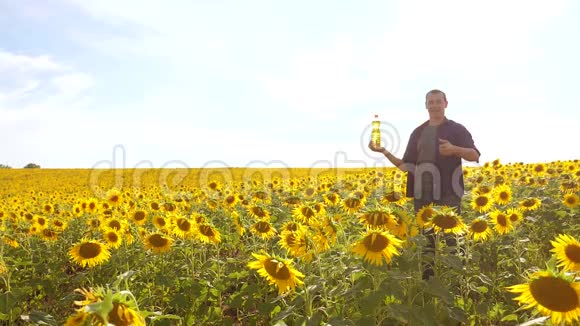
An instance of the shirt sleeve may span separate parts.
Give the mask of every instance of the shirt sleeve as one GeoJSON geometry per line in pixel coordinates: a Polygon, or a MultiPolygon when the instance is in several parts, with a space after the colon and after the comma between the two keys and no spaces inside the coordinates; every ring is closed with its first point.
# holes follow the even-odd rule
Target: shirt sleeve
{"type": "Polygon", "coordinates": [[[463,126],[461,126],[457,135],[454,145],[466,148],[471,148],[477,151],[479,155],[481,155],[480,151],[477,148],[474,143],[474,141],[470,132],[463,126]]]}
{"type": "Polygon", "coordinates": [[[418,156],[417,147],[417,141],[416,132],[413,132],[410,137],[404,154],[401,160],[405,163],[416,163],[417,161],[418,156]]]}

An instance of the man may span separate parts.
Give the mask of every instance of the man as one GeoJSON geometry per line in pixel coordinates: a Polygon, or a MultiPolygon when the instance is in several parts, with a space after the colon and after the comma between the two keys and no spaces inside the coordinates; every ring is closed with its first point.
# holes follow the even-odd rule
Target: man
{"type": "MultiPolygon", "coordinates": [[[[425,105],[429,115],[429,120],[422,124],[413,131],[402,159],[397,158],[383,147],[377,147],[371,142],[368,147],[373,151],[383,153],[391,163],[403,171],[408,171],[406,197],[414,197],[414,208],[416,213],[423,207],[430,204],[452,206],[460,213],[461,201],[464,191],[464,184],[462,171],[462,160],[479,162],[480,152],[476,147],[469,131],[462,125],[446,118],[445,113],[448,103],[445,93],[439,90],[435,89],[427,92],[425,105]]],[[[426,233],[429,240],[428,250],[433,251],[435,247],[435,238],[432,231],[426,233]]],[[[433,275],[432,267],[426,267],[423,272],[423,279],[427,279],[433,275]]],[[[453,238],[446,238],[448,245],[455,245],[453,238]]]]}

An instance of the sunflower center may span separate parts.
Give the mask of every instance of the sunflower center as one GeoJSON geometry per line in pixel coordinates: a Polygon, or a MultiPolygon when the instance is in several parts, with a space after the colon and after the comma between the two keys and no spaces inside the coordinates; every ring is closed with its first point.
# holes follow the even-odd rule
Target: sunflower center
{"type": "Polygon", "coordinates": [[[302,207],[301,209],[301,213],[304,217],[309,218],[311,218],[315,216],[315,213],[313,209],[309,207],[302,207]]]}
{"type": "Polygon", "coordinates": [[[161,227],[164,227],[166,224],[166,222],[164,218],[160,217],[159,216],[156,220],[158,225],[161,227]]]}
{"type": "Polygon", "coordinates": [[[107,235],[108,240],[111,242],[117,242],[119,238],[117,234],[114,232],[109,232],[107,235]]]}
{"type": "Polygon", "coordinates": [[[54,221],[53,224],[58,227],[62,227],[63,225],[63,223],[62,222],[57,220],[58,221],[54,221]]]}
{"type": "Polygon", "coordinates": [[[287,235],[285,239],[286,244],[291,247],[297,244],[296,238],[294,234],[291,233],[287,235]]]}
{"type": "Polygon", "coordinates": [[[427,210],[424,210],[420,217],[422,220],[426,222],[430,220],[434,214],[434,210],[430,209],[425,209],[427,210]]]}
{"type": "Polygon", "coordinates": [[[233,196],[228,196],[226,199],[226,203],[229,205],[233,204],[234,200],[235,202],[235,197],[233,196]]]}
{"type": "Polygon", "coordinates": [[[268,273],[269,275],[278,280],[286,280],[290,279],[291,276],[290,271],[286,265],[282,262],[277,261],[279,260],[274,259],[270,259],[264,263],[264,267],[268,273]]]}
{"type": "Polygon", "coordinates": [[[571,204],[571,205],[576,203],[576,198],[572,196],[570,196],[566,198],[566,202],[569,204],[571,204]]]}
{"type": "Polygon", "coordinates": [[[366,248],[370,251],[375,252],[380,252],[387,248],[389,244],[389,239],[383,235],[379,233],[372,233],[364,238],[363,243],[366,248]]]}
{"type": "Polygon", "coordinates": [[[88,204],[88,206],[90,210],[94,210],[96,208],[96,204],[92,202],[88,204]]]}
{"type": "Polygon", "coordinates": [[[265,233],[269,232],[271,228],[270,227],[269,223],[262,221],[257,223],[256,224],[256,230],[261,233],[265,233]]]}
{"type": "Polygon", "coordinates": [[[190,230],[191,228],[191,223],[185,219],[179,219],[177,222],[177,224],[178,228],[182,231],[186,231],[186,232],[190,230]]]}
{"type": "Polygon", "coordinates": [[[45,236],[50,238],[56,236],[56,233],[54,231],[47,229],[43,230],[44,237],[45,236]]]}
{"type": "Polygon", "coordinates": [[[265,217],[266,215],[265,211],[260,207],[256,206],[252,208],[252,213],[258,217],[261,218],[265,217]]]}
{"type": "Polygon", "coordinates": [[[386,200],[390,202],[396,202],[400,199],[400,195],[398,193],[392,192],[390,193],[388,193],[385,197],[386,200]]]}
{"type": "Polygon", "coordinates": [[[471,227],[473,232],[477,233],[481,233],[487,230],[488,226],[486,221],[481,220],[474,223],[473,223],[471,227]]]}
{"type": "Polygon", "coordinates": [[[519,220],[519,216],[517,214],[513,213],[509,215],[509,219],[513,222],[515,222],[519,220]]]}
{"type": "Polygon", "coordinates": [[[497,219],[497,223],[503,227],[506,227],[507,225],[507,219],[505,215],[503,214],[498,214],[497,219]]]}
{"type": "Polygon", "coordinates": [[[88,242],[89,243],[84,243],[80,245],[79,251],[79,255],[84,259],[89,259],[97,257],[101,253],[102,249],[100,244],[96,243],[88,242]]]}
{"type": "Polygon", "coordinates": [[[121,223],[119,221],[115,220],[109,222],[109,227],[110,227],[116,230],[120,230],[121,228],[121,223]]]}
{"type": "Polygon", "coordinates": [[[454,216],[448,215],[439,215],[434,218],[433,223],[439,227],[443,229],[451,229],[457,226],[458,225],[458,221],[457,220],[454,216]]]}
{"type": "Polygon", "coordinates": [[[576,263],[580,263],[580,245],[572,244],[570,244],[566,246],[565,251],[566,256],[573,262],[576,263]]]}
{"type": "Polygon", "coordinates": [[[345,200],[345,205],[349,208],[357,208],[359,206],[360,200],[356,198],[349,198],[345,200]]]}
{"type": "Polygon", "coordinates": [[[533,281],[530,285],[530,291],[535,300],[541,305],[552,311],[563,312],[568,312],[576,309],[579,303],[579,299],[576,292],[567,281],[554,277],[543,277],[533,281]]]}
{"type": "Polygon", "coordinates": [[[111,202],[115,203],[119,201],[119,196],[115,195],[113,195],[110,199],[111,202]]]}
{"type": "Polygon", "coordinates": [[[507,192],[502,192],[499,194],[499,198],[502,200],[504,200],[504,201],[509,199],[509,196],[507,192]]]}
{"type": "Polygon", "coordinates": [[[533,199],[528,199],[526,200],[521,204],[525,207],[530,207],[534,206],[535,202],[533,199]]]}
{"type": "Polygon", "coordinates": [[[215,234],[213,230],[210,226],[206,225],[202,225],[199,227],[200,233],[201,233],[205,236],[210,237],[214,236],[215,234]]]}
{"type": "Polygon", "coordinates": [[[384,212],[371,212],[365,215],[365,219],[367,223],[374,226],[383,225],[387,224],[388,218],[388,214],[384,212]]]}
{"type": "Polygon", "coordinates": [[[136,221],[140,221],[144,219],[145,219],[145,212],[141,211],[136,211],[138,212],[135,212],[134,216],[134,220],[136,221]]]}
{"type": "Polygon", "coordinates": [[[480,196],[476,198],[475,203],[479,206],[481,207],[487,205],[488,201],[489,201],[487,197],[484,196],[480,196]]]}
{"type": "Polygon", "coordinates": [[[159,248],[164,247],[167,245],[168,241],[168,239],[159,234],[154,234],[149,237],[149,241],[152,246],[159,248]]]}

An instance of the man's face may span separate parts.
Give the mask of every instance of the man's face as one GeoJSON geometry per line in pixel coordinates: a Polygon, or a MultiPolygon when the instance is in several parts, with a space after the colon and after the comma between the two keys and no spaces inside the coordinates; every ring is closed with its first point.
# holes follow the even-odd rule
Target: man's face
{"type": "Polygon", "coordinates": [[[426,99],[426,107],[429,113],[430,117],[440,117],[444,116],[445,110],[447,106],[447,102],[444,98],[443,94],[439,93],[434,93],[436,94],[429,94],[426,99]]]}

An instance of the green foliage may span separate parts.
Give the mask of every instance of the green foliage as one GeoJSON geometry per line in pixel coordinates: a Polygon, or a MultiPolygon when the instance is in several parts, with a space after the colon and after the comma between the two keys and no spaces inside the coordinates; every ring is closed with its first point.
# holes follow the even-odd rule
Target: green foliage
{"type": "Polygon", "coordinates": [[[32,169],[39,168],[40,168],[40,165],[33,163],[29,163],[22,168],[32,169]]]}

